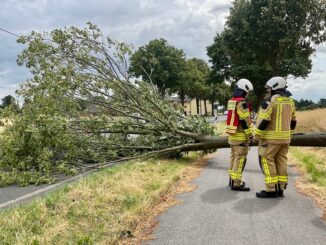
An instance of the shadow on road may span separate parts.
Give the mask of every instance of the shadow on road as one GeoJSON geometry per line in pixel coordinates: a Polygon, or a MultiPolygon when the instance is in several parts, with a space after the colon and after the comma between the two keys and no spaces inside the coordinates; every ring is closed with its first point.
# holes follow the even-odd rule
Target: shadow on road
{"type": "Polygon", "coordinates": [[[229,187],[225,186],[220,188],[214,189],[209,190],[202,194],[201,197],[202,201],[206,203],[215,204],[225,203],[228,202],[233,201],[239,198],[238,196],[237,198],[237,192],[232,191],[231,192],[229,187]]]}
{"type": "MultiPolygon", "coordinates": [[[[225,171],[227,175],[228,167],[224,166],[221,166],[215,163],[211,162],[209,162],[208,165],[205,166],[205,168],[210,169],[215,169],[225,171]]],[[[259,174],[263,175],[263,174],[259,166],[257,166],[257,169],[253,169],[245,168],[244,171],[244,175],[246,172],[249,173],[259,174]]],[[[299,176],[299,174],[295,172],[289,172],[288,175],[290,177],[295,177],[299,176]]]]}
{"type": "MultiPolygon", "coordinates": [[[[316,227],[322,230],[325,230],[326,232],[326,224],[319,218],[314,218],[316,219],[312,220],[312,224],[316,227]]],[[[326,234],[325,235],[326,237],[326,234]]]]}
{"type": "Polygon", "coordinates": [[[282,199],[283,198],[269,199],[259,199],[255,197],[251,198],[248,198],[237,201],[233,207],[233,208],[236,212],[248,214],[259,213],[264,212],[277,206],[282,199]]]}

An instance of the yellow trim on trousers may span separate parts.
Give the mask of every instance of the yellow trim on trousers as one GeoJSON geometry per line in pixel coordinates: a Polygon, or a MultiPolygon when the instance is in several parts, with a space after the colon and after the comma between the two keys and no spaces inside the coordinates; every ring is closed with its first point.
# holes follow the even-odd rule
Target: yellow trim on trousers
{"type": "Polygon", "coordinates": [[[241,156],[240,159],[238,167],[236,171],[236,172],[231,171],[233,170],[229,170],[229,172],[231,179],[236,180],[241,180],[242,178],[242,173],[244,165],[244,163],[246,159],[246,157],[245,156],[241,156]]]}

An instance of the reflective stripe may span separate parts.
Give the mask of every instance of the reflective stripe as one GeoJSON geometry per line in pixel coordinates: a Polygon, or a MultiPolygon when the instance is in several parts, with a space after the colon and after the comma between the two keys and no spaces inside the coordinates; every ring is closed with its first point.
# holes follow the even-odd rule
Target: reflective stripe
{"type": "Polygon", "coordinates": [[[287,184],[288,180],[288,176],[278,176],[278,181],[282,182],[286,182],[287,184]]]}
{"type": "Polygon", "coordinates": [[[236,172],[231,171],[230,174],[231,179],[236,180],[241,180],[242,176],[242,171],[244,163],[246,158],[245,156],[241,156],[240,158],[238,167],[236,172]]]}
{"type": "Polygon", "coordinates": [[[236,106],[236,103],[238,102],[230,100],[228,103],[228,108],[226,109],[231,110],[235,110],[236,106]]]}
{"type": "Polygon", "coordinates": [[[250,116],[250,113],[246,111],[243,112],[239,110],[237,110],[237,112],[239,116],[241,119],[245,119],[250,116]]]}
{"type": "Polygon", "coordinates": [[[238,167],[238,174],[241,175],[242,173],[242,171],[245,159],[245,156],[241,156],[240,159],[238,167]]]}
{"type": "Polygon", "coordinates": [[[277,139],[290,140],[292,135],[291,134],[291,130],[287,131],[278,131],[260,130],[256,128],[254,131],[255,134],[261,136],[262,139],[277,140],[277,139]]]}
{"type": "Polygon", "coordinates": [[[234,133],[236,134],[229,135],[229,140],[242,141],[246,141],[247,139],[247,137],[245,133],[234,133]]]}
{"type": "Polygon", "coordinates": [[[258,135],[262,135],[264,131],[261,130],[257,128],[254,129],[254,134],[258,135]]]}
{"type": "MultiPolygon", "coordinates": [[[[233,101],[232,100],[228,101],[228,110],[231,110],[232,112],[231,116],[230,125],[234,125],[235,115],[236,105],[237,101],[233,101]]],[[[231,129],[230,129],[231,131],[233,130],[231,129]]]]}
{"type": "Polygon", "coordinates": [[[252,127],[249,128],[244,130],[245,134],[248,134],[246,135],[251,134],[253,133],[253,131],[252,127]]]}
{"type": "Polygon", "coordinates": [[[277,100],[275,101],[282,103],[282,102],[285,103],[294,103],[293,99],[286,97],[279,97],[275,99],[277,100]]]}
{"type": "Polygon", "coordinates": [[[268,109],[268,111],[264,113],[260,112],[258,115],[259,118],[266,119],[270,118],[270,117],[272,113],[272,108],[268,109]]]}
{"type": "Polygon", "coordinates": [[[276,121],[276,131],[278,132],[280,131],[281,117],[282,119],[281,112],[281,104],[277,104],[277,108],[276,121]]]}
{"type": "Polygon", "coordinates": [[[230,125],[234,125],[235,115],[235,110],[233,110],[232,113],[230,123],[230,125]]]}
{"type": "Polygon", "coordinates": [[[278,178],[277,176],[273,177],[270,174],[266,157],[261,157],[261,159],[265,175],[265,183],[267,184],[271,184],[278,183],[278,178]]]}

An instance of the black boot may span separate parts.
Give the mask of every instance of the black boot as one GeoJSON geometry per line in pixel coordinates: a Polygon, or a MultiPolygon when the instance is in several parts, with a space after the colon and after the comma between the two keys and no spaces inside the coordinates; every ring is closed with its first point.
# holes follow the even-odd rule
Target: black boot
{"type": "Polygon", "coordinates": [[[232,182],[231,189],[231,190],[238,191],[250,191],[250,188],[249,187],[245,187],[245,182],[242,182],[240,186],[234,186],[232,182]]]}
{"type": "Polygon", "coordinates": [[[284,197],[284,195],[283,190],[278,190],[278,196],[280,197],[284,197]]]}
{"type": "Polygon", "coordinates": [[[256,192],[256,197],[261,198],[277,198],[278,194],[279,193],[275,191],[271,192],[268,192],[264,190],[263,190],[259,192],[256,192]]]}

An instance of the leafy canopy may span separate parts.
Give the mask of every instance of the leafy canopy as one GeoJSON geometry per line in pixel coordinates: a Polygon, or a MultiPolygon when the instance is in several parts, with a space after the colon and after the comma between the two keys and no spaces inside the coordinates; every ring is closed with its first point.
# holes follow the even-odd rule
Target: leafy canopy
{"type": "Polygon", "coordinates": [[[325,41],[326,37],[325,29],[326,11],[326,2],[323,0],[291,0],[287,1],[263,0],[235,0],[232,7],[223,32],[217,34],[212,45],[207,48],[207,52],[213,65],[214,75],[233,79],[246,78],[253,82],[254,88],[259,101],[262,99],[264,92],[264,86],[267,80],[273,76],[281,76],[286,77],[289,75],[296,77],[307,77],[311,70],[311,55],[314,51],[313,45],[325,41]]]}
{"type": "Polygon", "coordinates": [[[185,53],[169,44],[165,39],[156,39],[151,41],[146,45],[140,48],[131,56],[130,61],[130,68],[129,70],[131,74],[137,77],[141,76],[144,81],[154,83],[158,88],[162,96],[164,96],[167,89],[177,86],[178,82],[182,79],[181,72],[185,67],[185,53]]]}

